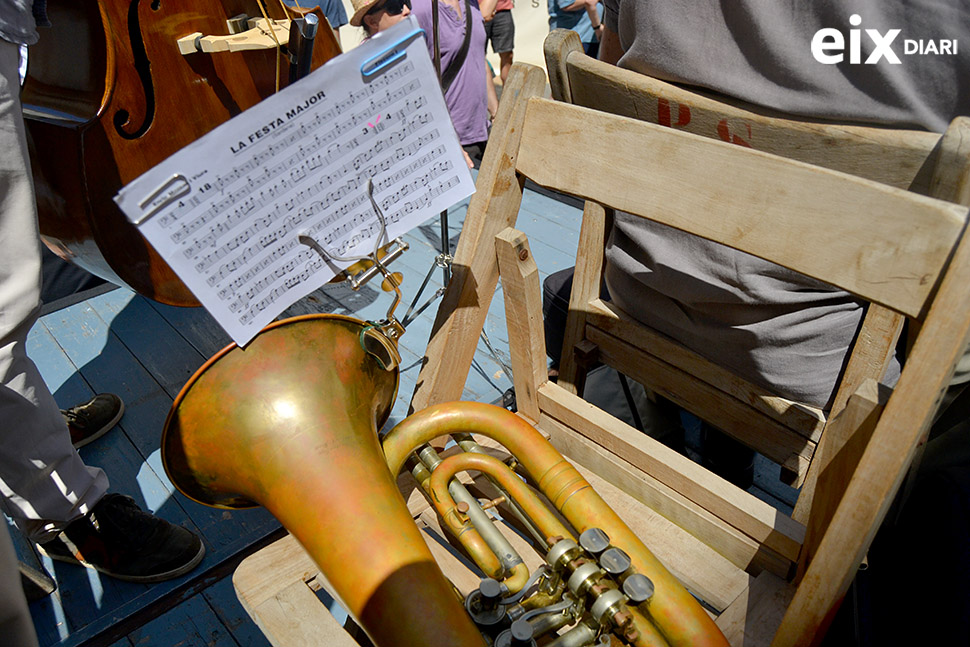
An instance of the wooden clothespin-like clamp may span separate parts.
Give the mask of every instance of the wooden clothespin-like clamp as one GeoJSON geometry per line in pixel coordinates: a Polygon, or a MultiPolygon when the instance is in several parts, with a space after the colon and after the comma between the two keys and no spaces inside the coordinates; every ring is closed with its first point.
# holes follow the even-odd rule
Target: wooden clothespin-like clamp
{"type": "Polygon", "coordinates": [[[209,53],[222,52],[235,52],[248,50],[277,48],[281,44],[286,44],[289,37],[291,20],[287,19],[276,20],[263,18],[250,18],[244,14],[227,20],[229,34],[221,36],[205,36],[199,31],[177,39],[178,51],[183,55],[199,52],[209,53]]]}

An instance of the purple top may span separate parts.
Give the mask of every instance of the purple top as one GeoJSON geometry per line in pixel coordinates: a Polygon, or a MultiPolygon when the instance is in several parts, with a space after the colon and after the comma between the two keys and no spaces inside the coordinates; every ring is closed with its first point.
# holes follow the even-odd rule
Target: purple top
{"type": "MultiPolygon", "coordinates": [[[[469,0],[472,11],[472,32],[465,60],[445,95],[446,104],[462,145],[472,144],[485,141],[488,135],[487,127],[488,119],[485,77],[485,29],[477,0],[469,0]]],[[[438,5],[439,21],[439,40],[442,73],[446,70],[450,62],[458,53],[463,42],[466,23],[464,13],[459,17],[456,11],[440,0],[438,5]]],[[[431,0],[412,0],[412,13],[425,33],[426,42],[433,59],[433,21],[431,0]]],[[[466,5],[464,0],[459,0],[463,12],[466,5]]]]}

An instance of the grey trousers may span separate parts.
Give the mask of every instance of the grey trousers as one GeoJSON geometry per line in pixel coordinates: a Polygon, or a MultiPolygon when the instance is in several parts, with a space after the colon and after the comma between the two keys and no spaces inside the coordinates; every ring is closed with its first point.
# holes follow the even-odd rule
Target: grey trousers
{"type": "Polygon", "coordinates": [[[107,490],[108,480],[101,470],[85,466],[72,445],[66,424],[53,397],[34,364],[26,354],[25,341],[39,309],[41,277],[41,256],[36,207],[19,96],[19,47],[0,39],[0,506],[29,537],[40,542],[51,537],[69,522],[87,512],[107,490]]]}
{"type": "Polygon", "coordinates": [[[3,638],[4,644],[13,647],[36,647],[38,642],[21,585],[15,552],[9,535],[5,528],[0,528],[0,634],[3,638]]]}

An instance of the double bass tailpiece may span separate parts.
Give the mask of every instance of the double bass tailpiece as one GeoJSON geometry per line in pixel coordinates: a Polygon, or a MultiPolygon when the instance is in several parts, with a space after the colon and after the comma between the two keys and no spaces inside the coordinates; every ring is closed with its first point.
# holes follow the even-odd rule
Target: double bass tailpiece
{"type": "Polygon", "coordinates": [[[176,40],[178,50],[183,56],[200,52],[204,53],[235,52],[263,49],[275,49],[288,42],[291,26],[291,19],[249,18],[244,16],[226,20],[231,33],[224,35],[205,35],[201,32],[194,32],[176,40]],[[246,29],[236,32],[232,31],[234,25],[245,25],[246,29]]]}

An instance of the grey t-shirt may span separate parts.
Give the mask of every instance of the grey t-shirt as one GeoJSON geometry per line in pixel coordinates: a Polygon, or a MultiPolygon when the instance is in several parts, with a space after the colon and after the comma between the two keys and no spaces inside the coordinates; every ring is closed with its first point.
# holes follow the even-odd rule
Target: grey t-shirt
{"type": "MultiPolygon", "coordinates": [[[[886,0],[789,2],[773,0],[735,0],[730,3],[712,0],[606,0],[604,21],[619,37],[624,53],[618,65],[665,80],[708,88],[755,104],[797,115],[863,123],[891,124],[942,131],[953,117],[970,111],[970,3],[886,0]],[[844,34],[845,62],[831,66],[816,61],[810,48],[814,34],[822,28],[837,28],[844,34]],[[903,55],[904,39],[957,39],[957,55],[903,55]],[[888,45],[901,61],[893,65],[884,53],[873,65],[864,63],[892,29],[902,30],[888,45]],[[860,63],[850,64],[852,29],[858,29],[860,63]],[[852,14],[859,14],[858,27],[849,23],[852,14]],[[875,42],[865,30],[876,30],[875,42]]],[[[619,213],[606,250],[606,281],[612,298],[623,309],[711,359],[786,397],[826,407],[861,319],[863,309],[848,295],[762,260],[666,227],[619,213]]],[[[891,384],[899,377],[896,363],[884,379],[891,384]]]]}

